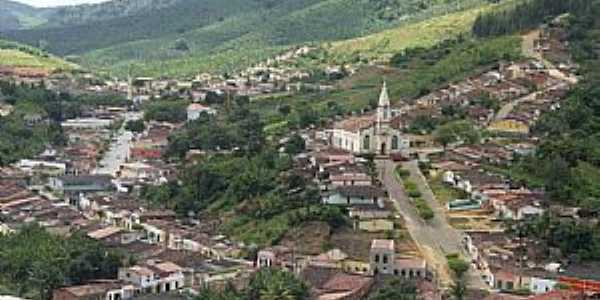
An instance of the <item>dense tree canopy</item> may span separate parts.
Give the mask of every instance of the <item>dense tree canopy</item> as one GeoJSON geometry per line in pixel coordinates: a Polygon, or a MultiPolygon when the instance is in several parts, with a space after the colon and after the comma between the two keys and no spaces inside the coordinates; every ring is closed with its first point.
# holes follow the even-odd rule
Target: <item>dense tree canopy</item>
{"type": "Polygon", "coordinates": [[[107,250],[98,243],[78,235],[68,238],[64,238],[52,235],[41,228],[34,226],[29,226],[21,229],[18,233],[0,236],[0,282],[6,285],[18,295],[36,295],[43,299],[49,299],[53,289],[61,286],[81,284],[87,280],[104,278],[109,279],[115,278],[120,264],[120,256],[107,250]]]}
{"type": "Polygon", "coordinates": [[[560,14],[571,12],[575,13],[580,12],[584,12],[589,8],[590,0],[534,0],[532,1],[525,1],[513,7],[503,10],[491,12],[478,17],[473,26],[473,33],[479,37],[509,34],[535,28],[545,21],[560,14]]]}

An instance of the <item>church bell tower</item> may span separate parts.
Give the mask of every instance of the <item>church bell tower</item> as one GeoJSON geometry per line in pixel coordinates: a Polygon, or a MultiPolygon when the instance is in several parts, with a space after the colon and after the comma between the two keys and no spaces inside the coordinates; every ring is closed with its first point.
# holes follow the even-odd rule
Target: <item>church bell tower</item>
{"type": "Polygon", "coordinates": [[[380,129],[387,127],[391,119],[391,113],[390,102],[386,83],[384,80],[381,92],[379,98],[377,112],[377,128],[380,129]]]}

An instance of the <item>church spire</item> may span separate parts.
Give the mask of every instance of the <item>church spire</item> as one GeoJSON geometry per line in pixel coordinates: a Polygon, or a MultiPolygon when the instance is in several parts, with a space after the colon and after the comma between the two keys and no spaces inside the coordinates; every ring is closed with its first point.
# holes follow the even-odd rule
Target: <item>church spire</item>
{"type": "Polygon", "coordinates": [[[381,107],[388,107],[390,106],[390,102],[388,93],[386,81],[384,80],[382,88],[379,99],[379,103],[378,106],[381,107]]]}
{"type": "Polygon", "coordinates": [[[381,92],[377,109],[377,120],[378,128],[381,128],[384,123],[388,123],[389,122],[391,117],[390,108],[390,102],[387,87],[385,80],[384,80],[381,92]]]}

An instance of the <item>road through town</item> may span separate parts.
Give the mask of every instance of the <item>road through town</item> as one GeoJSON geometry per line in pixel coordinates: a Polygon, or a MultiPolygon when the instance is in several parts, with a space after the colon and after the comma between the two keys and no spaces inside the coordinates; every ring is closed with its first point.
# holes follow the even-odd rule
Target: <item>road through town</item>
{"type": "MultiPolygon", "coordinates": [[[[380,160],[377,164],[381,180],[387,189],[391,200],[405,220],[407,229],[418,246],[428,263],[435,271],[441,284],[447,287],[454,282],[447,266],[446,255],[455,253],[464,254],[462,243],[463,237],[462,233],[449,225],[443,208],[437,201],[420,171],[416,162],[408,162],[403,166],[411,172],[411,178],[418,186],[423,198],[435,212],[435,218],[429,221],[424,221],[418,214],[414,206],[410,201],[404,190],[403,186],[395,175],[396,163],[388,160],[380,160]]],[[[469,285],[473,287],[487,288],[478,273],[471,269],[469,276],[469,285]]]]}

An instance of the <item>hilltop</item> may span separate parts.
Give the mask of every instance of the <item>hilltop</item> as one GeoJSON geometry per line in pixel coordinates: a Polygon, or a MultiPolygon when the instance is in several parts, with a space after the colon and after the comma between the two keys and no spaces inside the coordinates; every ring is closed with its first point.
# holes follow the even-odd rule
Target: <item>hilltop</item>
{"type": "Polygon", "coordinates": [[[450,13],[484,5],[485,0],[454,0],[450,1],[432,0],[285,0],[281,1],[263,0],[233,0],[229,1],[205,0],[200,3],[177,0],[132,0],[128,1],[114,1],[101,5],[91,5],[60,9],[47,13],[46,23],[34,28],[6,31],[3,36],[31,45],[40,46],[54,54],[76,58],[83,65],[122,75],[131,64],[144,65],[137,68],[140,74],[174,76],[195,74],[204,71],[226,72],[264,60],[286,49],[301,44],[319,44],[360,37],[404,25],[435,18],[450,13]],[[117,9],[119,13],[108,13],[117,9]]]}

